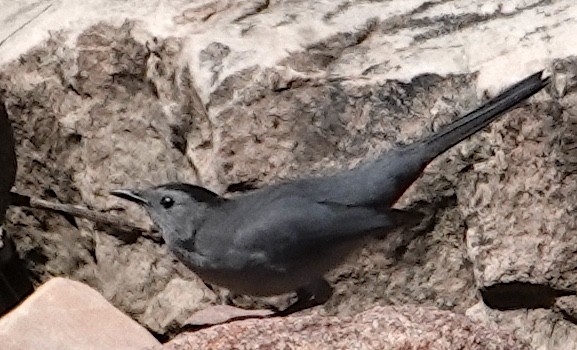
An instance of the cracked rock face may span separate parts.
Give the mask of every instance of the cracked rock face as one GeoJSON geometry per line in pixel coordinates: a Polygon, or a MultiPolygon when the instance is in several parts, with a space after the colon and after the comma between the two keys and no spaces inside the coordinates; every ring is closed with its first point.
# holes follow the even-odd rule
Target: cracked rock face
{"type": "MultiPolygon", "coordinates": [[[[216,1],[191,4],[169,1],[161,15],[145,5],[135,9],[119,7],[101,24],[88,16],[84,26],[60,27],[47,39],[11,58],[8,51],[1,54],[0,91],[6,100],[16,137],[19,167],[16,185],[17,190],[59,202],[76,203],[145,221],[149,220],[140,209],[107,195],[108,190],[121,187],[142,187],[169,181],[184,181],[204,185],[217,192],[253,186],[259,187],[302,176],[317,176],[350,167],[400,143],[410,142],[480,104],[486,89],[490,95],[526,74],[546,67],[554,72],[553,86],[433,162],[397,206],[419,205],[433,209],[431,222],[407,245],[391,239],[365,248],[329,276],[336,293],[322,309],[325,313],[348,316],[380,304],[417,304],[464,312],[484,297],[495,307],[505,299],[536,301],[535,290],[547,292],[537,303],[513,303],[518,310],[535,306],[564,318],[555,299],[575,292],[575,168],[574,164],[576,60],[568,57],[577,53],[566,32],[573,26],[577,6],[569,1],[460,2],[389,1],[384,2],[216,1]]],[[[78,230],[58,216],[16,208],[8,213],[8,221],[19,251],[40,283],[53,275],[65,275],[90,284],[116,306],[156,333],[168,334],[194,311],[216,302],[217,296],[160,245],[143,238],[114,236],[116,232],[82,221],[78,230]]],[[[530,323],[511,323],[523,339],[554,349],[546,319],[530,323]]],[[[567,321],[567,342],[577,342],[574,325],[567,321]]],[[[252,307],[263,305],[262,300],[242,298],[237,303],[252,307]]],[[[496,320],[499,313],[481,313],[484,321],[496,320]]],[[[14,33],[0,45],[12,45],[20,33],[14,33]]],[[[54,16],[64,10],[54,7],[43,16],[54,16]]]]}
{"type": "MultiPolygon", "coordinates": [[[[147,69],[148,65],[168,75],[165,79],[175,79],[175,72],[128,34],[129,27],[114,28],[105,26],[91,29],[79,37],[74,48],[68,48],[56,39],[22,57],[21,61],[4,71],[18,74],[8,78],[4,74],[1,81],[43,81],[37,84],[4,86],[8,98],[25,104],[14,106],[15,132],[19,141],[18,156],[22,160],[18,175],[18,189],[66,203],[81,203],[96,208],[108,208],[112,202],[107,192],[122,185],[139,186],[176,179],[177,170],[183,176],[180,181],[194,181],[194,173],[181,149],[182,133],[191,128],[189,117],[193,108],[184,101],[188,98],[163,90],[162,81],[157,86],[145,76],[155,72],[147,69]],[[40,67],[34,61],[40,57],[51,58],[40,67]],[[160,94],[169,100],[164,103],[159,102],[160,94]],[[172,113],[170,107],[185,110],[172,113]]],[[[11,216],[10,223],[27,225],[25,231],[11,228],[21,254],[35,272],[39,283],[52,275],[67,275],[86,282],[99,290],[111,301],[150,328],[161,333],[178,318],[186,319],[186,311],[196,310],[214,298],[204,294],[202,282],[157,244],[142,239],[123,241],[98,232],[88,223],[82,223],[79,231],[61,218],[50,214],[15,210],[11,216]],[[177,289],[188,297],[164,309],[164,293],[174,293],[171,279],[184,279],[177,289]]],[[[159,48],[165,54],[171,55],[171,47],[159,48]]],[[[141,212],[134,219],[147,220],[141,212]]],[[[177,91],[191,91],[188,86],[177,91]]]]}

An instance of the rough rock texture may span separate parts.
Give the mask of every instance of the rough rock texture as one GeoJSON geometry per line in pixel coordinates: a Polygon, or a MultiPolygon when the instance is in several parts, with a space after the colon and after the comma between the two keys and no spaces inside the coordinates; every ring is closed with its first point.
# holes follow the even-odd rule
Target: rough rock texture
{"type": "Polygon", "coordinates": [[[152,347],[159,344],[155,338],[133,320],[115,308],[109,303],[97,292],[84,284],[62,278],[53,278],[41,287],[17,308],[0,319],[0,336],[2,340],[2,349],[9,350],[23,350],[44,349],[49,350],[84,349],[88,350],[107,349],[142,349],[146,347],[152,347]]]}
{"type": "Polygon", "coordinates": [[[229,324],[217,326],[191,333],[183,333],[163,346],[162,350],[219,349],[371,349],[394,350],[424,349],[437,350],[449,349],[478,350],[502,350],[530,349],[527,345],[519,341],[510,333],[500,331],[496,327],[474,322],[462,315],[430,308],[406,306],[402,307],[377,307],[350,317],[329,317],[316,314],[310,316],[237,321],[229,324]]]}
{"type": "MultiPolygon", "coordinates": [[[[194,181],[194,173],[183,153],[174,145],[183,142],[175,133],[183,133],[192,121],[187,119],[194,110],[192,97],[180,95],[179,91],[192,92],[189,86],[166,91],[151,82],[145,75],[156,73],[145,68],[149,65],[167,73],[163,79],[173,79],[175,73],[170,64],[176,58],[167,58],[165,64],[130,36],[128,25],[120,28],[102,26],[89,30],[79,37],[75,48],[63,49],[65,43],[56,39],[22,57],[4,72],[10,72],[10,76],[0,73],[7,100],[18,101],[11,110],[15,120],[15,134],[19,141],[18,156],[22,160],[18,173],[17,189],[57,201],[73,203],[86,203],[89,207],[104,208],[112,202],[107,190],[125,185],[137,186],[176,179],[176,172],[181,173],[181,181],[194,181]],[[48,61],[38,66],[37,57],[48,57],[48,61]]],[[[135,237],[125,237],[121,240],[94,231],[90,223],[81,223],[80,231],[60,217],[44,213],[15,210],[10,219],[12,224],[27,226],[25,231],[10,227],[23,257],[32,267],[40,283],[53,275],[66,275],[84,281],[102,292],[106,298],[154,330],[161,331],[176,319],[182,322],[194,311],[213,299],[209,291],[205,297],[202,282],[158,245],[151,241],[135,237]],[[168,299],[166,295],[178,295],[168,299]]],[[[161,54],[171,56],[172,48],[169,44],[158,49],[161,54]]],[[[136,208],[129,208],[130,216],[136,208]]]]}
{"type": "Polygon", "coordinates": [[[493,147],[496,156],[474,165],[474,171],[462,174],[462,185],[456,190],[461,210],[468,224],[467,241],[468,254],[475,266],[475,275],[480,287],[497,283],[524,282],[535,284],[546,284],[558,290],[574,290],[574,282],[577,278],[577,258],[575,249],[577,242],[574,233],[577,228],[576,214],[577,186],[577,135],[577,96],[575,92],[577,67],[574,60],[558,61],[554,66],[557,74],[555,89],[563,91],[553,101],[539,105],[534,120],[527,122],[523,112],[512,112],[513,116],[498,123],[484,141],[485,147],[493,147]]]}
{"type": "Polygon", "coordinates": [[[575,324],[564,318],[564,315],[544,308],[538,309],[524,309],[505,311],[500,311],[489,308],[482,303],[479,303],[467,310],[466,315],[475,323],[483,323],[490,322],[496,325],[503,331],[525,341],[529,344],[531,349],[574,349],[577,342],[577,337],[575,333],[575,324]]]}
{"type": "MultiPolygon", "coordinates": [[[[485,89],[493,93],[529,73],[546,67],[554,71],[554,86],[433,163],[398,206],[414,205],[434,212],[433,220],[409,246],[394,250],[385,242],[368,247],[330,275],[336,294],[320,311],[347,316],[380,304],[413,303],[464,312],[483,298],[487,304],[500,309],[537,307],[552,315],[568,317],[553,306],[558,297],[575,293],[575,194],[575,153],[577,64],[576,5],[572,0],[542,1],[301,1],[153,1],[112,3],[105,0],[88,4],[67,0],[57,3],[35,3],[20,12],[12,6],[0,18],[0,62],[0,94],[5,97],[15,129],[20,165],[16,186],[21,191],[57,201],[77,203],[130,216],[133,220],[147,220],[142,212],[105,194],[111,188],[152,184],[170,180],[193,181],[221,193],[247,184],[261,186],[300,176],[325,174],[357,163],[401,142],[408,142],[480,103],[485,89]],[[25,13],[31,21],[26,25],[15,13],[25,13]]],[[[8,217],[20,252],[40,283],[54,275],[64,275],[87,282],[122,310],[161,335],[183,322],[191,312],[216,301],[216,296],[160,246],[144,238],[109,236],[105,229],[83,221],[79,231],[58,216],[15,208],[8,217]]],[[[519,322],[509,322],[534,344],[548,344],[548,334],[516,314],[519,322]]],[[[574,340],[577,329],[569,322],[566,329],[574,340]]],[[[242,299],[244,306],[261,305],[260,301],[242,299]]],[[[538,320],[549,326],[554,322],[544,316],[538,320]]]]}

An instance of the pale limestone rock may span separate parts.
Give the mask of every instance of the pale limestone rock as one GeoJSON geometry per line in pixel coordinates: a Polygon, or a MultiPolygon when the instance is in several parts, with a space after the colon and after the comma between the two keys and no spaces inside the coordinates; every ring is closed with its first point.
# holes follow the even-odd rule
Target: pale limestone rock
{"type": "Polygon", "coordinates": [[[38,349],[53,350],[81,349],[86,350],[134,349],[135,350],[160,344],[151,334],[126,315],[116,309],[97,292],[82,283],[62,278],[53,278],[41,287],[14,310],[0,319],[0,336],[3,350],[34,350],[38,349]]]}

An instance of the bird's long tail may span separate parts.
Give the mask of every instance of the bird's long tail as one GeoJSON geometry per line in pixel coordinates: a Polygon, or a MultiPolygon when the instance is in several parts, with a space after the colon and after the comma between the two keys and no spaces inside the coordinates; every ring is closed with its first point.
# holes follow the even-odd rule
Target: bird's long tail
{"type": "Polygon", "coordinates": [[[527,99],[541,90],[549,83],[549,77],[542,78],[542,70],[528,77],[508,88],[497,96],[488,101],[478,108],[455,121],[443,127],[436,133],[426,138],[419,142],[420,146],[424,144],[429,151],[430,161],[463,140],[479,131],[488,125],[505,112],[513,108],[522,101],[527,99]]]}
{"type": "Polygon", "coordinates": [[[463,116],[457,120],[441,128],[439,132],[408,145],[384,152],[376,159],[361,165],[351,170],[332,177],[330,182],[324,179],[307,181],[306,194],[319,200],[351,205],[374,206],[392,206],[421,174],[425,167],[435,158],[456,144],[484,128],[502,114],[536,93],[546,86],[549,82],[549,78],[541,79],[542,71],[526,78],[507,89],[475,110],[463,116]]]}

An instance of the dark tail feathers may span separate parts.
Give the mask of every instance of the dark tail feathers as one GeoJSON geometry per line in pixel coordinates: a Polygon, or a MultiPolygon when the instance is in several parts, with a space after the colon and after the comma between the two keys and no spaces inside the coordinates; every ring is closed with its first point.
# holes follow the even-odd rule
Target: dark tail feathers
{"type": "Polygon", "coordinates": [[[516,106],[521,102],[527,99],[548,85],[549,81],[549,77],[542,79],[543,70],[528,77],[508,88],[497,96],[473,111],[463,116],[457,120],[445,126],[438,132],[420,142],[425,144],[430,151],[431,160],[468,137],[479,131],[488,125],[501,115],[516,106]]]}

